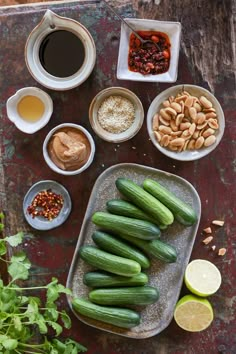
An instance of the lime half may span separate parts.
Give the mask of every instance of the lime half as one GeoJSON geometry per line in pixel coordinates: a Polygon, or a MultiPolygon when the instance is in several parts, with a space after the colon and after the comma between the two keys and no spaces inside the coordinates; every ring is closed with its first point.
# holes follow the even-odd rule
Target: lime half
{"type": "Polygon", "coordinates": [[[214,318],[213,310],[211,304],[207,299],[203,299],[193,295],[186,295],[178,301],[177,305],[176,305],[174,314],[174,318],[177,324],[183,329],[187,331],[194,332],[199,332],[206,329],[210,325],[214,318]]]}
{"type": "Polygon", "coordinates": [[[214,294],[219,288],[221,284],[221,274],[218,268],[212,263],[206,260],[198,259],[189,263],[185,271],[185,275],[184,279],[187,287],[191,292],[199,296],[204,297],[214,294]]]}

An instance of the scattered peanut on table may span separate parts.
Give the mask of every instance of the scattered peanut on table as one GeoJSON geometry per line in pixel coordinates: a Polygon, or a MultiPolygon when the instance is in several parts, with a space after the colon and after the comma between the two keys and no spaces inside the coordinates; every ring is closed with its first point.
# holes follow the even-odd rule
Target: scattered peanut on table
{"type": "Polygon", "coordinates": [[[162,146],[174,151],[179,152],[187,150],[195,150],[210,146],[216,142],[216,137],[215,135],[219,127],[216,111],[210,101],[204,96],[197,97],[192,95],[186,91],[181,91],[176,97],[171,96],[162,103],[162,108],[153,117],[152,126],[156,140],[162,146]]]}

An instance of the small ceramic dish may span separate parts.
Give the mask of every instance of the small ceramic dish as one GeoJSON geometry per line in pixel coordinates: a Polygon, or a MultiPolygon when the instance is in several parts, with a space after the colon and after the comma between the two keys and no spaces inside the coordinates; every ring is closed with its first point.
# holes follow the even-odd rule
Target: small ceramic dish
{"type": "Polygon", "coordinates": [[[68,192],[65,187],[58,183],[52,180],[43,180],[45,181],[40,181],[36,183],[29,189],[24,198],[23,203],[23,210],[26,221],[35,229],[40,230],[49,230],[57,227],[61,225],[65,222],[69,215],[71,211],[72,205],[70,196],[68,192]],[[61,195],[63,199],[63,206],[58,216],[50,221],[40,216],[33,217],[28,213],[27,209],[31,204],[36,195],[40,192],[46,190],[50,190],[55,193],[61,195]]]}
{"type": "Polygon", "coordinates": [[[44,141],[43,146],[43,154],[45,161],[47,164],[53,171],[66,176],[76,175],[81,173],[87,169],[91,164],[94,158],[95,150],[95,146],[94,141],[90,133],[83,127],[79,125],[71,123],[64,123],[57,126],[50,131],[47,135],[44,141]],[[71,129],[70,128],[78,130],[82,134],[86,137],[88,142],[89,142],[90,148],[90,152],[89,156],[87,160],[79,169],[73,170],[64,170],[58,167],[52,160],[48,151],[48,149],[49,143],[51,139],[56,132],[61,129],[67,129],[67,128],[71,129]]]}
{"type": "MultiPolygon", "coordinates": [[[[19,90],[12,96],[8,99],[6,105],[7,113],[9,120],[13,122],[18,129],[28,134],[32,134],[43,128],[49,121],[51,117],[53,110],[53,103],[51,97],[47,93],[40,89],[36,87],[26,87],[19,90]],[[39,99],[44,107],[44,111],[39,119],[34,121],[27,120],[22,117],[19,112],[18,107],[19,103],[25,98],[28,98],[32,96],[39,99]]],[[[31,107],[28,107],[28,111],[27,114],[35,109],[34,105],[31,105],[31,107]]]]}
{"type": "Polygon", "coordinates": [[[101,138],[106,141],[114,143],[118,143],[126,141],[130,139],[136,135],[142,126],[144,117],[144,112],[142,104],[138,97],[131,91],[125,88],[121,87],[111,87],[101,91],[95,96],[90,105],[89,110],[89,117],[90,123],[95,133],[101,138]],[[98,111],[102,104],[105,99],[111,96],[121,96],[127,99],[133,104],[134,108],[135,116],[134,121],[128,129],[123,132],[119,133],[113,133],[109,132],[101,127],[98,120],[98,111]]]}
{"type": "Polygon", "coordinates": [[[50,10],[47,10],[39,24],[33,29],[28,38],[25,47],[25,60],[29,71],[36,81],[48,88],[56,90],[68,90],[80,85],[89,77],[94,67],[96,59],[96,49],[94,41],[89,31],[80,23],[72,19],[60,16],[54,13],[50,10]],[[56,77],[45,70],[40,61],[40,47],[44,39],[53,32],[58,31],[64,31],[62,30],[71,32],[78,37],[84,46],[85,56],[81,67],[73,74],[67,77],[56,77]]]}
{"type": "Polygon", "coordinates": [[[167,34],[169,38],[171,47],[170,48],[170,65],[168,71],[164,73],[160,74],[153,75],[149,74],[145,75],[137,72],[130,71],[128,67],[128,62],[129,44],[130,36],[132,32],[129,27],[122,23],[121,26],[120,44],[119,49],[117,69],[117,78],[121,80],[141,81],[146,82],[175,82],[177,79],[178,64],[179,56],[180,45],[181,25],[179,22],[174,22],[162,21],[143,19],[136,19],[126,18],[125,20],[131,25],[134,30],[139,31],[150,31],[161,32],[167,34]]]}
{"type": "MultiPolygon", "coordinates": [[[[176,160],[183,161],[190,161],[199,159],[207,155],[215,149],[220,142],[223,136],[224,132],[225,124],[224,113],[220,104],[214,95],[207,90],[201,87],[193,85],[189,85],[179,85],[169,88],[158,95],[155,98],[152,102],[148,110],[147,117],[147,127],[148,133],[152,142],[157,149],[165,155],[176,160]],[[175,96],[183,91],[183,89],[189,93],[193,96],[198,97],[205,96],[207,100],[211,102],[213,107],[215,110],[216,118],[218,122],[218,129],[215,130],[215,142],[211,145],[206,147],[204,146],[199,149],[194,149],[194,144],[192,149],[179,152],[173,151],[165,147],[160,145],[156,138],[155,134],[153,130],[153,118],[156,113],[160,112],[160,108],[164,108],[162,103],[170,97],[175,96]]],[[[206,141],[207,135],[204,134],[204,130],[212,127],[207,125],[207,126],[200,129],[200,126],[196,122],[196,131],[199,130],[206,141]]],[[[192,137],[186,137],[186,140],[190,139],[192,137]]],[[[197,138],[192,138],[196,141],[197,138]]],[[[207,114],[207,111],[204,113],[207,114]]]]}

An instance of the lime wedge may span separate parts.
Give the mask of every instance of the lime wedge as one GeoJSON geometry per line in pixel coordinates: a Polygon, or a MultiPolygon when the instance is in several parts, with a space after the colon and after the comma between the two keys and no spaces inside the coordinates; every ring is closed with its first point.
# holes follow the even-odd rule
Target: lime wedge
{"type": "Polygon", "coordinates": [[[206,260],[198,259],[189,263],[185,271],[185,275],[184,279],[187,287],[191,292],[199,296],[204,297],[214,294],[219,288],[221,284],[221,274],[218,268],[212,263],[206,260]]]}
{"type": "Polygon", "coordinates": [[[214,316],[212,307],[210,303],[207,299],[203,299],[198,297],[194,295],[186,295],[178,301],[176,305],[174,314],[174,318],[179,327],[187,331],[194,332],[199,332],[206,329],[210,325],[213,320],[214,316]]]}

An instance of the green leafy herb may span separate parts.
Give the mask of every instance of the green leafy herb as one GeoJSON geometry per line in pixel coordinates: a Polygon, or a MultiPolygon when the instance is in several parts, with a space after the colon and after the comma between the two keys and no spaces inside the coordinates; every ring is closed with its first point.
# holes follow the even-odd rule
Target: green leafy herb
{"type": "MultiPolygon", "coordinates": [[[[7,354],[40,354],[44,353],[53,354],[74,354],[87,351],[85,347],[69,338],[64,343],[57,338],[61,334],[64,328],[69,329],[71,326],[71,320],[68,314],[64,310],[59,311],[56,302],[59,298],[61,294],[71,294],[71,291],[58,282],[57,278],[53,278],[49,284],[35,287],[21,287],[17,285],[17,280],[24,280],[28,279],[31,264],[24,252],[18,252],[11,257],[10,261],[6,261],[3,257],[7,251],[6,243],[13,247],[17,246],[22,243],[23,237],[23,232],[18,233],[18,234],[0,239],[0,260],[7,262],[8,268],[8,272],[11,278],[8,284],[4,284],[0,278],[0,353],[7,354]],[[46,300],[44,305],[39,297],[29,295],[31,290],[38,291],[43,289],[46,293],[46,300]],[[47,336],[49,331],[54,333],[54,338],[50,340],[47,336]]],[[[4,216],[0,212],[0,222],[1,222],[4,216]]],[[[3,224],[0,224],[0,232],[3,228],[3,224]]]]}

